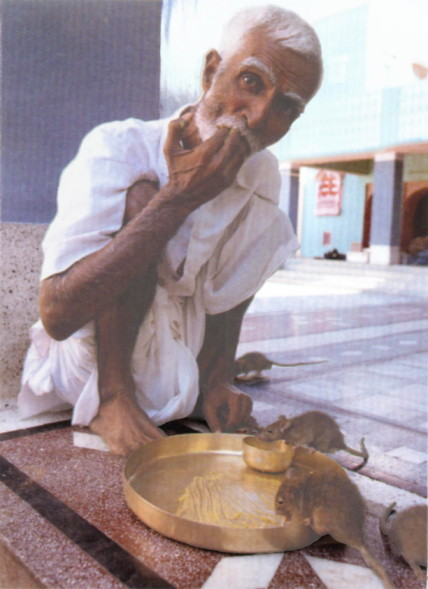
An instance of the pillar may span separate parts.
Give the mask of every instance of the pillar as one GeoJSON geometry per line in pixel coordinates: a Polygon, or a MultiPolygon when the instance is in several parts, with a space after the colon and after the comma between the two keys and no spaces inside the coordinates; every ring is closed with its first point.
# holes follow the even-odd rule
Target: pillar
{"type": "Polygon", "coordinates": [[[403,174],[403,156],[399,154],[386,152],[377,154],[375,158],[373,184],[373,195],[370,240],[370,263],[387,265],[400,263],[400,240],[402,208],[403,174]]]}
{"type": "Polygon", "coordinates": [[[280,170],[282,182],[281,185],[280,201],[279,206],[289,217],[296,233],[298,230],[298,208],[299,186],[299,168],[287,163],[282,163],[280,166],[280,170]]]}

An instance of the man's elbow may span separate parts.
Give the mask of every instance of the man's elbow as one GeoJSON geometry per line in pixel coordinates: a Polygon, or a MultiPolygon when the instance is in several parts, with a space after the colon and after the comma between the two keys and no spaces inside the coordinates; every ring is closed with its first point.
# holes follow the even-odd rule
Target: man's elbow
{"type": "Polygon", "coordinates": [[[62,341],[68,338],[73,332],[66,323],[66,322],[59,317],[57,312],[52,309],[46,309],[41,304],[40,309],[40,318],[45,329],[49,336],[53,339],[57,341],[62,341]]]}
{"type": "Polygon", "coordinates": [[[75,330],[71,325],[70,317],[62,304],[55,299],[57,298],[52,292],[48,285],[42,285],[39,300],[39,308],[40,318],[45,329],[50,337],[57,341],[62,341],[68,338],[75,330]]]}

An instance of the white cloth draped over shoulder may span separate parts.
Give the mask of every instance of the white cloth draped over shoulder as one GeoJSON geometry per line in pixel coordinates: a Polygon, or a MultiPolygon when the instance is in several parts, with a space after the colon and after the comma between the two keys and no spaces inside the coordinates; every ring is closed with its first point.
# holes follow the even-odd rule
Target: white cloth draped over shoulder
{"type": "MultiPolygon", "coordinates": [[[[245,162],[232,186],[191,214],[165,248],[158,270],[159,278],[154,301],[140,328],[133,355],[132,366],[138,403],[157,425],[187,416],[194,408],[198,394],[198,372],[196,359],[204,338],[205,314],[224,313],[255,294],[265,281],[298,246],[290,221],[278,208],[280,178],[276,157],[264,150],[252,156],[245,162]]],[[[58,189],[58,211],[43,241],[44,260],[41,279],[62,272],[81,259],[106,245],[122,225],[127,189],[137,181],[145,178],[163,185],[168,181],[168,171],[163,152],[168,120],[145,122],[135,119],[99,125],[85,137],[76,156],[63,172],[58,189]]],[[[73,424],[88,425],[97,414],[99,403],[94,324],[90,322],[67,339],[60,342],[50,339],[39,320],[30,330],[31,345],[26,358],[18,404],[22,418],[73,405],[73,424]]]]}

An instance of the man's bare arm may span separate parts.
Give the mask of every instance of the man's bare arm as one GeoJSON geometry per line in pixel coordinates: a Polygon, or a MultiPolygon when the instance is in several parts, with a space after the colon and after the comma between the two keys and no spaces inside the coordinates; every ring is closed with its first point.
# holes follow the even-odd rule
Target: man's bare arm
{"type": "Polygon", "coordinates": [[[230,186],[249,151],[248,143],[240,136],[238,131],[224,128],[219,129],[214,136],[192,149],[183,148],[181,140],[189,121],[179,119],[171,122],[164,150],[169,170],[169,182],[157,192],[147,206],[112,238],[111,242],[98,251],[82,259],[64,272],[45,279],[42,284],[40,296],[40,313],[45,328],[52,337],[59,340],[65,339],[106,308],[126,291],[130,284],[138,278],[144,277],[156,261],[165,246],[191,212],[230,186]]]}
{"type": "Polygon", "coordinates": [[[248,299],[233,309],[217,315],[207,315],[204,342],[198,357],[198,364],[200,376],[200,395],[197,413],[202,413],[209,425],[212,431],[234,431],[238,428],[251,425],[251,419],[252,403],[251,398],[232,385],[234,361],[238,344],[243,317],[252,299],[248,299]]]}

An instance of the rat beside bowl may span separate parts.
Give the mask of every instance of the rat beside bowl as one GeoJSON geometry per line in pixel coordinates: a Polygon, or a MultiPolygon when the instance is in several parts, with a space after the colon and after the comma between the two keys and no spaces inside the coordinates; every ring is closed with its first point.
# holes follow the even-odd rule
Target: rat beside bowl
{"type": "Polygon", "coordinates": [[[290,465],[293,459],[295,448],[283,440],[277,440],[272,442],[264,441],[252,436],[248,436],[243,439],[243,459],[248,466],[259,471],[269,473],[279,473],[285,471],[290,465]]]}

